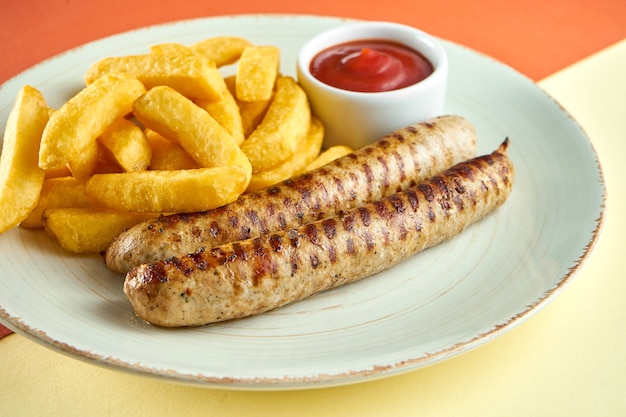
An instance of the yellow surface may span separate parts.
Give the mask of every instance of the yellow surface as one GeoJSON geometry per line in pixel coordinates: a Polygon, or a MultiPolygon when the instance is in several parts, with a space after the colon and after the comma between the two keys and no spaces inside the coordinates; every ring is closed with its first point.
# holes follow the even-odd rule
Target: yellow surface
{"type": "Polygon", "coordinates": [[[392,378],[350,386],[309,391],[281,392],[235,392],[184,386],[101,368],[49,350],[19,335],[12,335],[0,340],[0,416],[186,416],[361,416],[604,416],[626,416],[626,258],[623,253],[626,246],[626,172],[622,160],[626,152],[626,40],[616,45],[542,81],[540,85],[565,106],[589,134],[603,166],[608,193],[605,225],[594,252],[567,290],[543,310],[519,327],[485,346],[440,364],[392,378]]]}

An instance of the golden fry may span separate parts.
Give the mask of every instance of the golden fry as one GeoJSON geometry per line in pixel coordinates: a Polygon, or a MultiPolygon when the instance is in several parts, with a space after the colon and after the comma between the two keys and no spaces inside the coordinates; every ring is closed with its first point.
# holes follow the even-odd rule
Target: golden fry
{"type": "Polygon", "coordinates": [[[233,64],[239,59],[244,49],[252,44],[244,38],[227,36],[218,36],[199,41],[191,46],[191,50],[201,54],[211,61],[214,62],[217,67],[233,64]]]}
{"type": "Polygon", "coordinates": [[[238,100],[246,102],[252,102],[270,99],[278,73],[280,58],[280,50],[274,46],[260,46],[252,45],[244,49],[237,66],[236,79],[236,96],[238,100]]]}
{"type": "Polygon", "coordinates": [[[229,91],[234,98],[238,107],[243,131],[244,138],[248,138],[262,121],[274,97],[274,92],[269,100],[263,100],[252,102],[246,102],[237,100],[235,96],[235,89],[236,77],[233,75],[224,79],[226,85],[229,91]]]}
{"type": "Polygon", "coordinates": [[[133,101],[145,92],[143,85],[135,78],[127,74],[115,74],[111,73],[99,78],[65,103],[62,107],[51,115],[42,135],[39,157],[39,166],[46,170],[60,168],[69,162],[78,158],[80,154],[90,143],[95,141],[113,121],[122,117],[131,112],[133,101]]]}
{"type": "Polygon", "coordinates": [[[169,86],[189,98],[198,98],[212,100],[216,100],[220,98],[221,85],[223,81],[222,77],[215,65],[199,54],[166,53],[162,54],[149,54],[106,58],[93,65],[87,72],[85,76],[85,82],[89,85],[104,74],[115,72],[124,72],[132,75],[142,82],[147,90],[157,86],[169,86]]]}
{"type": "Polygon", "coordinates": [[[185,55],[191,55],[195,53],[193,50],[186,46],[178,43],[162,43],[160,44],[152,45],[150,48],[150,53],[160,55],[170,55],[174,54],[185,55]]]}
{"type": "Polygon", "coordinates": [[[322,166],[334,160],[353,152],[353,149],[347,146],[342,145],[338,145],[329,148],[323,152],[314,160],[307,166],[306,170],[310,171],[322,166]]]}
{"type": "Polygon", "coordinates": [[[209,113],[220,125],[226,129],[239,145],[244,142],[244,130],[242,120],[237,102],[224,83],[223,91],[221,93],[221,98],[217,100],[196,100],[195,103],[209,113]]]}
{"type": "Polygon", "coordinates": [[[167,138],[177,141],[201,167],[211,167],[236,165],[244,168],[245,172],[251,173],[251,165],[233,137],[204,110],[171,88],[162,86],[153,88],[137,100],[133,106],[135,117],[146,127],[157,132],[167,138]]]}
{"type": "Polygon", "coordinates": [[[250,184],[248,187],[247,192],[255,191],[277,183],[297,175],[306,171],[307,167],[319,154],[323,142],[324,130],[323,124],[316,118],[312,118],[309,131],[297,153],[277,167],[273,169],[253,174],[250,184]]]}
{"type": "Polygon", "coordinates": [[[125,172],[123,168],[119,164],[112,153],[103,145],[98,142],[98,161],[95,169],[93,174],[110,173],[118,173],[125,172]]]}
{"type": "Polygon", "coordinates": [[[94,175],[87,184],[86,193],[94,206],[103,207],[119,211],[163,213],[172,212],[194,212],[212,209],[233,201],[244,192],[249,180],[247,172],[241,167],[236,165],[210,168],[170,171],[144,171],[115,174],[104,174],[94,175]]]}
{"type": "Polygon", "coordinates": [[[129,120],[123,118],[115,121],[98,139],[101,144],[110,151],[117,162],[124,170],[129,172],[143,170],[147,169],[151,161],[152,153],[150,146],[141,128],[129,120]]]}
{"type": "Polygon", "coordinates": [[[45,210],[53,208],[84,207],[89,207],[90,204],[85,192],[86,181],[77,179],[73,177],[60,177],[45,180],[36,206],[20,224],[20,227],[29,228],[43,228],[43,221],[42,217],[45,210]]]}
{"type": "Polygon", "coordinates": [[[6,124],[0,159],[0,233],[3,233],[20,223],[36,205],[44,181],[45,171],[38,167],[38,158],[39,146],[43,130],[48,120],[48,109],[43,96],[38,90],[30,86],[24,86],[19,92],[6,124]]]}
{"type": "Polygon", "coordinates": [[[299,143],[306,135],[310,125],[311,113],[307,97],[305,93],[292,77],[282,76],[276,80],[277,87],[274,99],[270,105],[262,122],[241,146],[241,148],[248,158],[253,168],[253,173],[266,171],[277,166],[294,155],[299,143]]]}
{"type": "Polygon", "coordinates": [[[71,176],[72,174],[68,166],[67,165],[62,167],[54,169],[46,170],[45,173],[45,179],[55,178],[62,177],[71,176]]]}
{"type": "Polygon", "coordinates": [[[67,166],[72,176],[81,179],[85,179],[91,176],[95,171],[98,163],[100,146],[97,141],[90,141],[83,149],[76,157],[76,158],[68,162],[67,166]]]}
{"type": "Polygon", "coordinates": [[[170,170],[193,169],[199,168],[199,166],[179,144],[166,138],[154,131],[147,129],[144,132],[146,138],[150,145],[152,152],[152,158],[148,169],[155,170],[170,170]]]}
{"type": "Polygon", "coordinates": [[[126,213],[87,208],[56,208],[46,210],[43,215],[43,221],[46,233],[64,249],[70,252],[83,254],[94,253],[99,253],[105,250],[113,239],[116,236],[124,230],[131,227],[140,222],[158,216],[154,214],[140,213],[126,213]]]}

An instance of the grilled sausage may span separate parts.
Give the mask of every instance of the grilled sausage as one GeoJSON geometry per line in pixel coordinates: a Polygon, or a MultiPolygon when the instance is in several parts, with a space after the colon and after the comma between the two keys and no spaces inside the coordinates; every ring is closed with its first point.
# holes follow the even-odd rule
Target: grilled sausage
{"type": "Polygon", "coordinates": [[[427,248],[453,237],[500,206],[511,193],[514,177],[514,168],[506,153],[508,139],[494,153],[461,163],[439,175],[376,202],[370,203],[303,226],[242,241],[227,244],[184,256],[139,266],[128,273],[125,280],[124,291],[138,316],[154,324],[168,327],[200,325],[258,314],[304,298],[316,293],[359,280],[388,268],[427,248]]]}
{"type": "Polygon", "coordinates": [[[295,227],[322,218],[327,214],[356,207],[406,188],[453,165],[476,155],[476,139],[474,127],[470,122],[460,116],[445,116],[399,130],[372,144],[316,170],[260,191],[244,195],[231,204],[208,212],[165,216],[141,223],[118,236],[105,252],[105,263],[114,272],[125,273],[137,265],[195,252],[201,249],[295,227]]]}

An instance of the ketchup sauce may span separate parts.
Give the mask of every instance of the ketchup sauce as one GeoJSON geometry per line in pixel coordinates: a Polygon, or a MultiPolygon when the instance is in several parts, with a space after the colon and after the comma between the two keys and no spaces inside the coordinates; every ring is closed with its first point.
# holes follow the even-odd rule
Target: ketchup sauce
{"type": "Polygon", "coordinates": [[[360,92],[381,92],[394,90],[406,87],[417,83],[428,77],[434,70],[433,65],[419,52],[402,44],[386,40],[368,39],[343,43],[327,48],[314,57],[310,65],[310,71],[313,76],[322,82],[331,86],[345,90],[360,92]]]}

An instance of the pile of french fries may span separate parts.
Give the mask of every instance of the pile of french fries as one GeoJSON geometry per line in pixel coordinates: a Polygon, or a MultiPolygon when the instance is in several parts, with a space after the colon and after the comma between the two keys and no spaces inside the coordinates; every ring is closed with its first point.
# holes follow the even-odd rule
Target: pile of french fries
{"type": "Polygon", "coordinates": [[[233,201],[243,193],[258,190],[324,164],[351,151],[345,147],[335,147],[322,152],[324,126],[311,112],[306,95],[294,79],[280,73],[280,51],[277,47],[255,45],[243,38],[223,36],[206,39],[189,46],[172,43],[153,45],[147,54],[104,58],[90,67],[84,77],[86,87],[57,109],[50,109],[40,91],[30,85],[20,90],[6,125],[0,159],[0,234],[16,226],[33,229],[42,228],[66,250],[76,253],[95,253],[103,251],[117,234],[141,221],[164,214],[210,210],[233,201]],[[224,77],[220,68],[236,64],[235,74],[224,77]]]}

